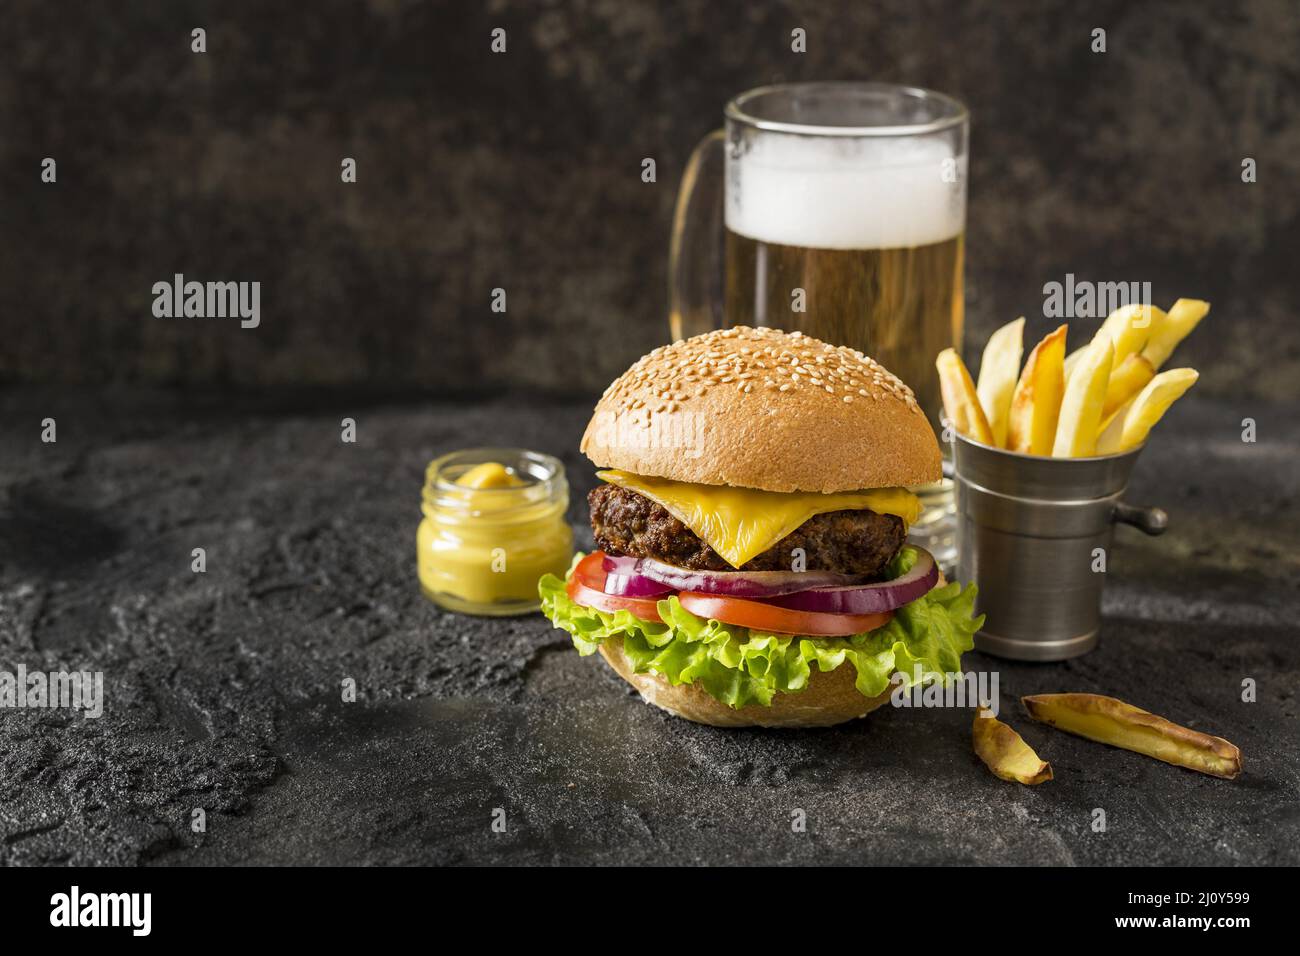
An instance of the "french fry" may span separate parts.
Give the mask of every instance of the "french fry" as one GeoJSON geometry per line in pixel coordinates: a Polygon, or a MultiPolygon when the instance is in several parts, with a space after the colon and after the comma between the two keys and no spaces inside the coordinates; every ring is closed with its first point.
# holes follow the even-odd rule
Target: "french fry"
{"type": "Polygon", "coordinates": [[[1168,359],[1176,347],[1199,323],[1209,311],[1211,305],[1205,301],[1180,298],[1174,304],[1161,322],[1155,325],[1149,338],[1142,350],[1142,354],[1150,363],[1154,369],[1159,370],[1168,359]]]}
{"type": "MultiPolygon", "coordinates": [[[[1164,322],[1167,313],[1157,307],[1138,304],[1129,304],[1113,311],[1095,333],[1094,339],[1103,336],[1110,338],[1115,349],[1113,364],[1116,369],[1131,355],[1141,350],[1147,342],[1153,330],[1164,322]]],[[[1083,346],[1067,355],[1064,364],[1064,378],[1068,381],[1077,363],[1082,357],[1087,346],[1083,346]]]]}
{"type": "Polygon", "coordinates": [[[1234,779],[1241,771],[1241,754],[1238,748],[1226,740],[1189,729],[1114,698],[1092,694],[1066,693],[1022,697],[1021,701],[1032,718],[1078,736],[1145,755],[1178,766],[1226,779],[1234,779]]]}
{"type": "Polygon", "coordinates": [[[973,745],[975,752],[994,775],[1001,779],[1028,785],[1036,785],[1054,779],[1050,763],[1041,760],[1037,754],[1020,736],[1013,728],[995,718],[989,709],[982,707],[977,710],[972,729],[973,745]]]}
{"type": "Polygon", "coordinates": [[[1155,375],[1155,370],[1144,356],[1137,354],[1130,354],[1120,362],[1117,355],[1110,377],[1102,411],[1103,428],[1111,420],[1118,409],[1125,405],[1139,393],[1155,375]]]}
{"type": "Polygon", "coordinates": [[[1037,344],[1030,354],[1014,391],[1008,421],[1007,448],[1016,452],[1046,456],[1051,454],[1064,387],[1063,366],[1067,325],[1062,325],[1037,344]]]}
{"type": "Polygon", "coordinates": [[[1179,368],[1165,371],[1155,375],[1135,398],[1131,407],[1125,416],[1118,451],[1127,451],[1143,443],[1152,427],[1158,422],[1172,404],[1195,383],[1199,376],[1195,369],[1179,368]]]}
{"type": "Polygon", "coordinates": [[[1087,347],[1085,345],[1069,353],[1065,358],[1063,364],[1063,377],[1067,382],[1078,361],[1083,355],[1087,347]]]}
{"type": "MultiPolygon", "coordinates": [[[[1179,298],[1167,313],[1156,306],[1134,303],[1112,311],[1088,344],[1065,355],[1066,326],[1060,326],[1032,350],[1007,398],[1008,382],[1023,351],[1023,317],[998,329],[985,345],[976,397],[993,445],[1024,454],[1067,457],[1123,452],[1141,444],[1169,406],[1197,379],[1194,369],[1173,369],[1168,377],[1157,372],[1176,347],[1208,313],[1210,305],[1205,301],[1179,298]],[[1081,367],[1090,374],[1071,391],[1068,385],[1081,367]],[[1099,344],[1108,340],[1113,353],[1103,376],[1104,350],[1099,344]],[[1099,405],[1096,400],[1099,381],[1103,389],[1099,405]]],[[[983,433],[969,400],[969,376],[953,353],[944,394],[946,407],[953,392],[953,407],[947,414],[965,434],[983,433]]]]}
{"type": "Polygon", "coordinates": [[[1108,419],[1105,414],[1099,427],[1100,431],[1096,454],[1102,455],[1118,454],[1123,431],[1123,425],[1125,417],[1133,404],[1133,398],[1111,414],[1108,419]]]}
{"type": "Polygon", "coordinates": [[[1019,374],[1023,350],[1023,330],[1025,319],[1020,317],[998,329],[990,336],[983,353],[979,371],[977,394],[993,436],[993,443],[999,447],[1007,447],[1007,426],[1012,396],[1019,374]]]}
{"type": "Polygon", "coordinates": [[[1051,456],[1065,458],[1091,456],[1095,454],[1103,405],[1105,400],[1115,347],[1107,336],[1099,336],[1090,343],[1084,356],[1079,360],[1074,374],[1065,386],[1051,456]]]}
{"type": "Polygon", "coordinates": [[[987,445],[993,444],[993,434],[981,406],[974,383],[959,355],[951,348],[947,348],[936,357],[936,365],[939,375],[943,402],[946,413],[953,426],[962,434],[974,440],[987,445]]]}
{"type": "Polygon", "coordinates": [[[1110,338],[1115,350],[1114,362],[1117,367],[1130,355],[1141,351],[1155,331],[1162,327],[1167,317],[1165,312],[1157,307],[1135,303],[1115,309],[1098,330],[1097,336],[1105,335],[1110,338]]]}

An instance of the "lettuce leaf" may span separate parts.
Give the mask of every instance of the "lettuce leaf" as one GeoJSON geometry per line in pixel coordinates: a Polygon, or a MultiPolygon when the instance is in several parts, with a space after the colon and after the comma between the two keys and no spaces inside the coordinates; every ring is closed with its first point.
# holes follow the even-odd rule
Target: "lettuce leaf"
{"type": "MultiPolygon", "coordinates": [[[[961,654],[973,647],[973,636],[984,620],[972,617],[976,587],[949,583],[898,609],[890,622],[875,630],[846,637],[814,639],[760,631],[700,618],[683,609],[675,595],[657,603],[664,623],[644,621],[625,609],[613,613],[577,605],[566,595],[566,582],[549,573],[538,582],[543,611],[555,626],[569,633],[580,656],[592,655],[607,638],[621,637],[624,653],[637,673],[653,672],[675,684],[698,684],[715,698],[736,709],[749,704],[770,705],[775,693],[796,693],[807,687],[813,666],[826,673],[849,662],[856,671],[855,687],[866,697],[879,696],[890,684],[890,676],[897,670],[905,687],[915,683],[914,668],[919,664],[923,674],[953,674],[961,671],[961,654]]],[[[891,578],[905,573],[916,562],[916,550],[904,546],[889,568],[891,578]]]]}

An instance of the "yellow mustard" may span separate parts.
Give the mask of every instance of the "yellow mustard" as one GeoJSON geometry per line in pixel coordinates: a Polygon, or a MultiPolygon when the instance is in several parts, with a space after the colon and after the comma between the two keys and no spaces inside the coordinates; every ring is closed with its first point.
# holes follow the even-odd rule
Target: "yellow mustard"
{"type": "Polygon", "coordinates": [[[562,463],[552,456],[519,449],[472,449],[441,456],[428,465],[422,499],[423,518],[417,532],[418,574],[423,594],[449,610],[478,615],[511,615],[538,609],[537,581],[545,573],[565,574],[573,553],[573,533],[567,521],[568,487],[562,463]]]}

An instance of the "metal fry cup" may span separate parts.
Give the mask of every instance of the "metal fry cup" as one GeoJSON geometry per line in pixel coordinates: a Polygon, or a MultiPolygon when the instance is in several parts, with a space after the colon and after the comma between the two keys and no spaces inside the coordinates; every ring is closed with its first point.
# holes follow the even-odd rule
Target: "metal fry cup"
{"type": "Polygon", "coordinates": [[[975,582],[978,587],[977,611],[987,615],[984,628],[975,636],[976,649],[1005,658],[1033,661],[1059,661],[1085,654],[1098,644],[1102,590],[1106,575],[1097,558],[1107,561],[1116,522],[1130,524],[1153,536],[1164,532],[1168,515],[1156,507],[1134,507],[1121,500],[1142,445],[1125,453],[1099,457],[1067,459],[1025,455],[984,445],[957,434],[954,438],[954,477],[958,523],[958,580],[975,582]]]}

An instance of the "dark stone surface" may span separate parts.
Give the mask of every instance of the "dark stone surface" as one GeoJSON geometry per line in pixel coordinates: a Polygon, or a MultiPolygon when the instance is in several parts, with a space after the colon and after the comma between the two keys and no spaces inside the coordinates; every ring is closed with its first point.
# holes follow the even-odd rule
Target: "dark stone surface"
{"type": "Polygon", "coordinates": [[[1022,313],[1036,338],[1056,324],[1042,317],[1042,285],[1070,273],[1096,281],[1151,280],[1158,305],[1184,295],[1212,300],[1221,335],[1192,338],[1179,359],[1213,371],[1197,388],[1205,394],[1286,399],[1300,374],[1295,251],[1300,233],[1300,7],[1292,0],[1220,3],[1049,0],[978,4],[952,0],[874,0],[870,3],[563,0],[300,2],[296,0],[90,4],[60,0],[6,2],[0,40],[0,381],[292,384],[596,391],[665,336],[668,231],[679,177],[695,141],[719,124],[724,101],[742,90],[785,79],[873,79],[927,85],[963,96],[973,113],[968,265],[970,343],[1022,313]],[[153,319],[150,286],[178,271],[192,278],[263,282],[263,326],[153,319]],[[58,185],[39,184],[42,157],[59,160],[58,185]],[[339,182],[341,157],[358,159],[358,184],[339,182]],[[208,29],[208,54],[190,53],[189,31],[208,29]],[[508,290],[509,313],[489,312],[492,288],[508,290]],[[488,52],[493,28],[508,30],[508,53],[488,52]],[[790,52],[792,28],[807,30],[808,53],[790,52]],[[1107,29],[1108,52],[1089,52],[1093,28],[1107,29]],[[657,159],[658,183],[640,181],[642,158],[657,159]],[[1257,159],[1258,183],[1241,183],[1241,160],[1257,159]]]}
{"type": "Polygon", "coordinates": [[[591,403],[374,401],[303,395],[238,400],[135,391],[99,394],[24,388],[0,393],[0,664],[104,671],[107,703],[99,721],[59,712],[0,711],[0,863],[185,863],[780,862],[1150,864],[1300,863],[1300,717],[1297,713],[1300,525],[1296,507],[1300,426],[1295,407],[1188,397],[1162,426],[1139,466],[1130,498],[1168,507],[1172,529],[1158,540],[1122,528],[1112,561],[1102,648],[1066,665],[1014,665],[971,654],[966,667],[1001,670],[1003,714],[1054,764],[1057,780],[1032,790],[995,780],[971,754],[968,711],[882,709],[864,721],[824,732],[722,731],[672,719],[640,702],[597,658],[582,660],[540,616],[494,621],[444,614],[417,593],[412,545],[423,464],[438,452],[485,442],[521,443],[563,455],[574,479],[574,522],[593,470],[574,451],[591,403]],[[1238,781],[1220,781],[1051,731],[1021,716],[1017,695],[1066,690],[1104,692],[1236,742],[1246,767],[1238,781]],[[338,421],[357,418],[359,443],[341,444],[338,421]],[[1259,443],[1240,442],[1243,415],[1258,419],[1259,443]],[[57,418],[58,444],[41,444],[39,421],[57,418]],[[190,572],[190,550],[207,548],[207,574],[190,572]],[[1258,703],[1239,701],[1243,677],[1258,681],[1258,703]],[[341,703],[343,678],[358,680],[360,701],[341,703]],[[189,831],[194,807],[208,811],[206,835],[189,831]],[[490,831],[492,808],[506,808],[508,833],[490,831]],[[807,811],[808,833],[791,833],[792,809],[807,811]],[[1108,832],[1090,830],[1095,807],[1107,811],[1108,832]]]}

